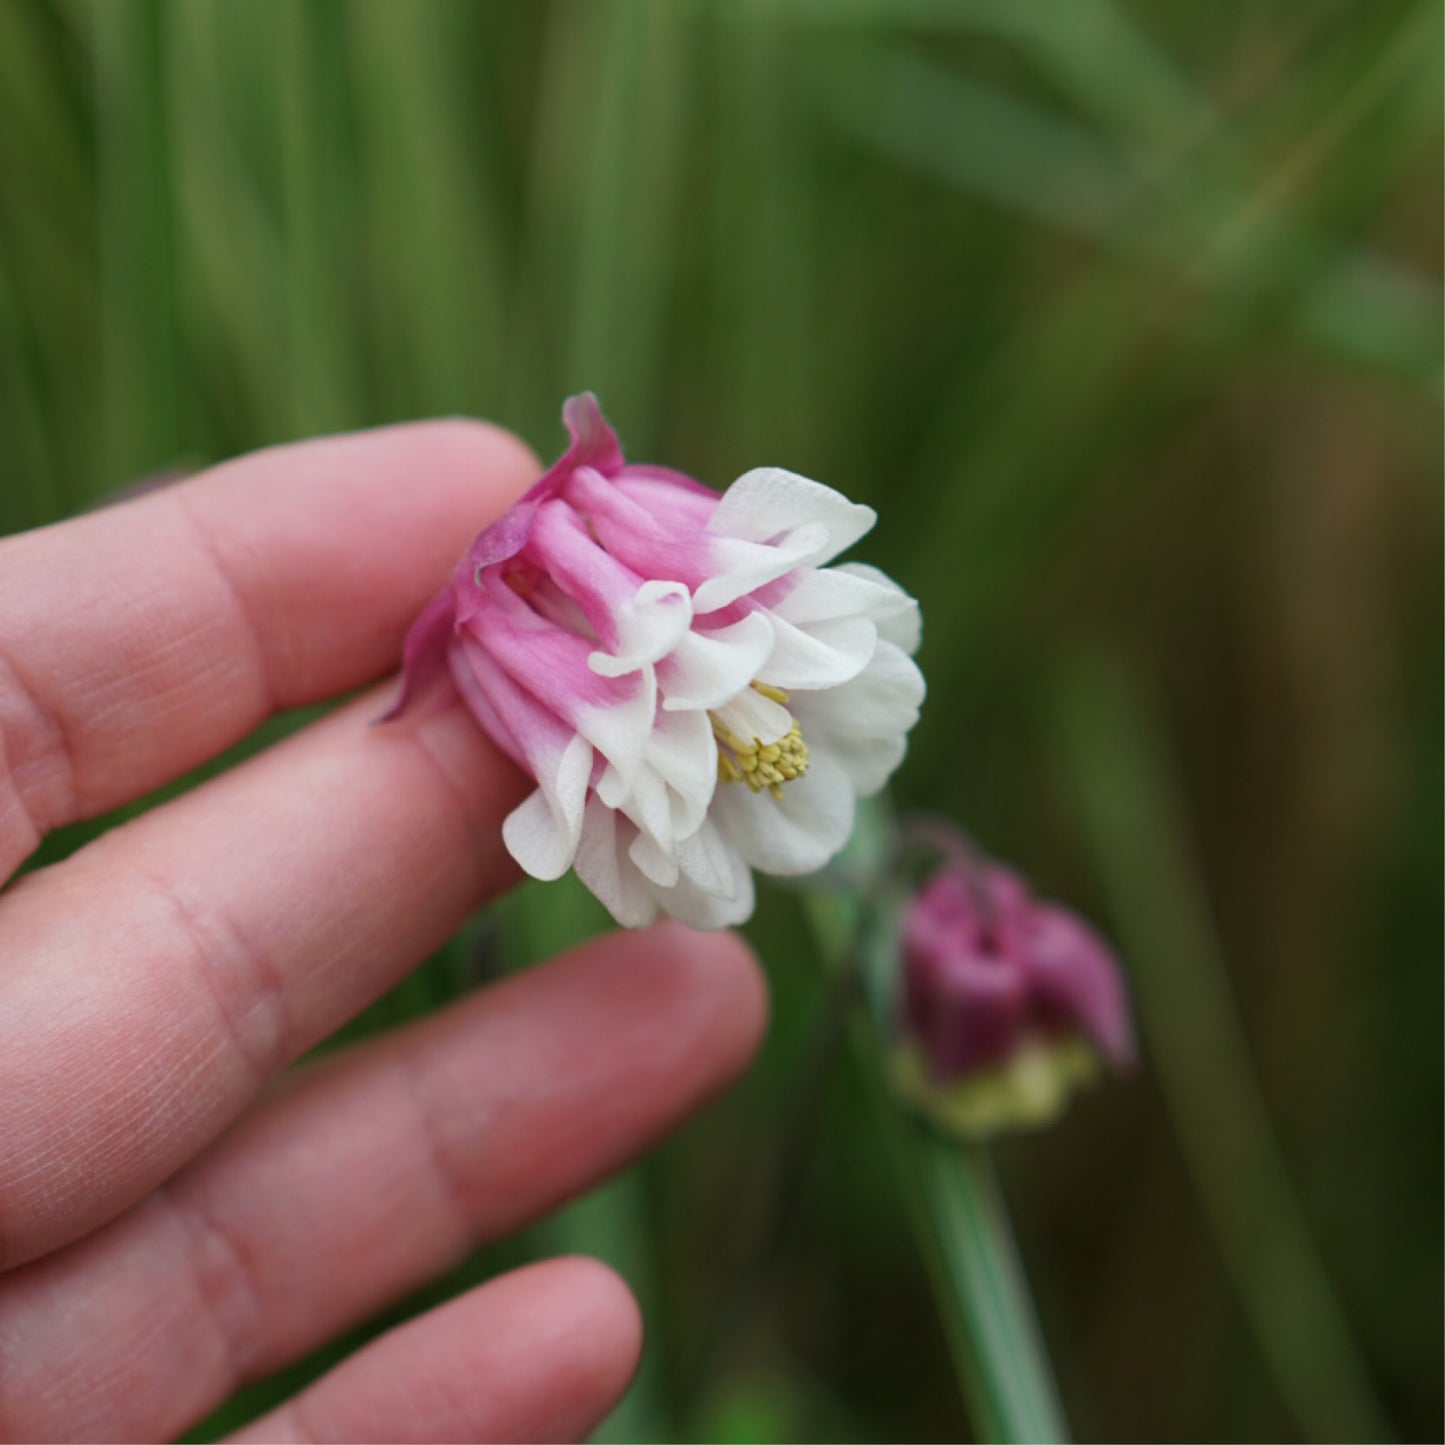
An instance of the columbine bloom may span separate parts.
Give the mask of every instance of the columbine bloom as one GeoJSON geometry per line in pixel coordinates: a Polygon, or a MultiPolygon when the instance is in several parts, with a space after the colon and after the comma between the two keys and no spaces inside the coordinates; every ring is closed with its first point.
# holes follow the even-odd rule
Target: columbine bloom
{"type": "Polygon", "coordinates": [[[775,467],[750,471],[720,496],[674,470],[629,463],[588,393],[565,404],[569,450],[506,515],[484,531],[407,635],[402,708],[428,678],[447,671],[480,726],[537,782],[536,790],[506,819],[502,835],[514,859],[537,879],[556,879],[571,867],[623,926],[643,926],[664,912],[703,929],[741,923],[753,909],[752,868],[790,876],[817,870],[844,845],[852,829],[855,798],[879,791],[901,760],[925,690],[911,655],[919,640],[918,604],[882,573],[861,564],[824,566],[871,529],[876,514],[824,486],[775,467]]]}
{"type": "Polygon", "coordinates": [[[1036,901],[1017,873],[971,853],[960,843],[910,902],[904,914],[902,944],[903,980],[899,1079],[909,1097],[939,1122],[969,1136],[1043,1123],[1057,1114],[1074,1088],[1094,1077],[1100,1057],[1115,1071],[1129,1067],[1134,1049],[1130,1011],[1121,972],[1108,946],[1076,915],[1057,905],[1036,901]]]}

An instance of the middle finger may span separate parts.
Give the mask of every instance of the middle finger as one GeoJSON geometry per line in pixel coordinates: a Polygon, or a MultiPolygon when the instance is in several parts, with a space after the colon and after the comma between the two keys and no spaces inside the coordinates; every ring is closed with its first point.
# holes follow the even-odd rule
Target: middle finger
{"type": "Polygon", "coordinates": [[[372,694],[218,778],[100,839],[65,862],[25,878],[0,900],[0,1269],[64,1244],[127,1207],[180,1166],[242,1109],[268,1077],[344,1022],[455,931],[469,910],[513,876],[500,839],[500,820],[521,795],[521,778],[459,709],[386,727],[371,726],[385,702],[372,694]]]}

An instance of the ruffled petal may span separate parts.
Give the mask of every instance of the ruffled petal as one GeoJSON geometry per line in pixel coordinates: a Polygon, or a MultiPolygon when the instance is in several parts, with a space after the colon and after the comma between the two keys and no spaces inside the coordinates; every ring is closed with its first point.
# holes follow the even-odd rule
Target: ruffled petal
{"type": "Polygon", "coordinates": [[[692,614],[691,600],[686,587],[682,583],[649,581],[617,613],[618,640],[612,653],[598,651],[590,654],[588,661],[593,671],[608,677],[620,676],[660,660],[675,650],[688,637],[692,614]]]}
{"type": "Polygon", "coordinates": [[[590,468],[602,475],[611,475],[621,468],[623,459],[619,441],[602,415],[594,395],[588,391],[568,399],[563,408],[563,419],[572,440],[566,452],[503,516],[479,534],[457,568],[454,582],[477,578],[483,569],[515,557],[528,543],[541,503],[559,494],[573,472],[580,467],[590,468]]]}
{"type": "Polygon", "coordinates": [[[642,762],[656,711],[656,677],[650,665],[618,678],[601,677],[589,666],[590,644],[536,615],[499,577],[489,574],[485,580],[486,604],[464,623],[464,629],[519,685],[591,743],[619,773],[627,785],[642,762]]]}
{"type": "Polygon", "coordinates": [[[587,787],[593,757],[591,746],[581,736],[574,736],[554,766],[545,766],[538,770],[539,787],[503,821],[502,836],[507,849],[521,868],[531,876],[545,880],[558,879],[572,866],[580,837],[587,787]]]}
{"type": "Polygon", "coordinates": [[[802,530],[807,529],[809,561],[814,565],[823,564],[861,538],[877,521],[872,508],[854,503],[831,488],[783,469],[763,466],[740,476],[724,493],[708,525],[710,531],[743,540],[789,547],[802,530]]]}
{"type": "Polygon", "coordinates": [[[720,494],[684,474],[662,467],[630,465],[614,479],[616,486],[627,496],[642,505],[654,515],[670,523],[704,529],[718,503],[720,494]]]}
{"type": "Polygon", "coordinates": [[[786,546],[760,545],[689,525],[680,525],[654,513],[598,473],[584,467],[569,480],[566,495],[609,554],[640,575],[685,583],[693,593],[694,612],[707,613],[721,608],[756,589],[783,576],[827,544],[829,530],[822,522],[799,528],[786,546]]]}
{"type": "Polygon", "coordinates": [[[765,614],[755,612],[730,626],[710,631],[692,630],[658,667],[658,677],[664,711],[705,710],[723,705],[750,684],[773,649],[773,631],[765,614]]]}
{"type": "Polygon", "coordinates": [[[682,874],[670,887],[651,886],[650,892],[663,911],[694,928],[709,930],[738,925],[750,918],[756,902],[751,870],[717,827],[709,823],[677,852],[682,874]]]}
{"type": "Polygon", "coordinates": [[[775,642],[766,662],[757,673],[758,680],[789,691],[834,688],[858,676],[866,667],[876,646],[877,632],[875,624],[865,616],[844,616],[797,626],[774,613],[769,616],[775,642]]]}
{"type": "Polygon", "coordinates": [[[870,593],[866,613],[877,625],[879,636],[911,655],[916,653],[921,642],[922,618],[918,602],[884,572],[867,564],[848,561],[826,570],[831,576],[846,575],[874,585],[879,590],[870,593]]]}
{"type": "Polygon", "coordinates": [[[636,832],[632,824],[594,797],[587,800],[580,841],[573,867],[579,879],[601,901],[618,924],[626,928],[645,927],[657,919],[658,907],[642,874],[628,855],[628,849],[636,832]]]}
{"type": "Polygon", "coordinates": [[[524,558],[538,568],[544,578],[577,604],[598,639],[609,649],[618,646],[618,615],[635,596],[645,580],[599,546],[570,506],[559,499],[548,500],[539,507],[524,558]]]}
{"type": "Polygon", "coordinates": [[[708,718],[701,712],[673,713],[659,712],[649,742],[645,762],[667,785],[673,837],[680,839],[688,838],[701,827],[717,785],[717,744],[708,718]]]}
{"type": "Polygon", "coordinates": [[[649,884],[663,888],[671,887],[677,883],[680,875],[679,863],[675,851],[661,846],[646,830],[640,830],[628,848],[628,856],[649,884]]]}
{"type": "Polygon", "coordinates": [[[593,759],[592,746],[532,698],[473,639],[465,639],[452,653],[452,671],[460,693],[484,727],[538,783],[537,788],[503,823],[503,841],[520,866],[533,877],[555,880],[569,869],[577,849],[593,759]]]}
{"type": "Polygon", "coordinates": [[[812,754],[807,774],[782,786],[780,799],[765,792],[754,794],[741,783],[719,786],[711,811],[725,837],[751,866],[780,876],[796,876],[816,871],[841,850],[851,833],[855,814],[855,794],[842,764],[824,754],[812,754]]]}
{"type": "Polygon", "coordinates": [[[869,797],[880,791],[905,756],[908,733],[916,723],[925,692],[923,676],[911,658],[891,642],[879,641],[867,668],[856,679],[828,691],[799,693],[790,704],[812,754],[825,753],[842,764],[858,797],[869,797]]]}

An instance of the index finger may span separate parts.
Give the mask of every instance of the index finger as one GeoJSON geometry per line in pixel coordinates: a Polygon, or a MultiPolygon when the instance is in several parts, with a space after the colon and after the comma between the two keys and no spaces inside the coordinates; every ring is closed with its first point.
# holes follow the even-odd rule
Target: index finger
{"type": "Polygon", "coordinates": [[[0,540],[0,882],[7,877],[51,828],[105,811],[182,774],[248,734],[273,711],[320,700],[377,678],[395,663],[406,626],[480,527],[510,504],[538,469],[530,452],[510,434],[480,422],[451,420],[411,424],[275,448],[238,459],[159,493],[69,522],[0,540]]]}

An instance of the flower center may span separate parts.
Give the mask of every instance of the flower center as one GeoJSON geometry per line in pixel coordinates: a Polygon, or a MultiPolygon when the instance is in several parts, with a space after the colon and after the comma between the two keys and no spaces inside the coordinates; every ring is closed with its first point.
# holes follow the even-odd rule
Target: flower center
{"type": "MultiPolygon", "coordinates": [[[[712,730],[719,744],[718,778],[723,783],[744,782],[754,794],[766,790],[776,799],[782,798],[782,785],[806,774],[809,764],[809,752],[796,719],[792,719],[788,732],[775,741],[765,744],[755,735],[749,742],[730,728],[714,713],[709,713],[712,730]]],[[[786,705],[790,696],[781,689],[755,682],[750,685],[764,697],[780,705],[786,705]]]]}

